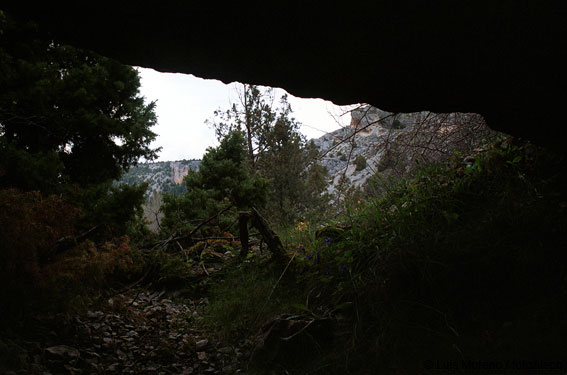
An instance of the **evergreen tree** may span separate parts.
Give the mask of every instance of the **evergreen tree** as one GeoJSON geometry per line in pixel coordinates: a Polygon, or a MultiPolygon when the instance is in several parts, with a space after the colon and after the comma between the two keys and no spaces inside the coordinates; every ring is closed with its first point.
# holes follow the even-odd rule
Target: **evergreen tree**
{"type": "Polygon", "coordinates": [[[250,174],[248,165],[246,141],[241,131],[230,131],[221,141],[217,148],[209,147],[204,155],[198,171],[190,171],[185,178],[187,192],[181,195],[165,194],[164,199],[164,226],[170,231],[184,232],[191,227],[191,222],[198,221],[210,216],[229,205],[233,205],[240,210],[253,206],[262,207],[266,199],[266,180],[259,176],[250,174]]]}
{"type": "Polygon", "coordinates": [[[0,88],[0,187],[15,186],[26,190],[39,189],[45,192],[58,192],[65,183],[74,183],[82,187],[117,179],[123,171],[142,157],[150,160],[156,157],[156,150],[150,148],[150,143],[156,136],[150,129],[156,122],[154,103],[146,104],[139,94],[139,77],[135,69],[91,52],[77,49],[54,41],[41,39],[34,23],[17,24],[4,13],[0,12],[0,88]]]}
{"type": "Polygon", "coordinates": [[[245,135],[246,141],[247,156],[250,166],[254,173],[257,154],[264,148],[265,134],[271,127],[278,114],[272,109],[273,93],[271,89],[267,89],[262,92],[256,85],[243,84],[242,89],[239,93],[240,103],[232,105],[230,109],[223,111],[219,109],[214,112],[214,119],[206,122],[213,126],[219,141],[229,133],[236,130],[241,132],[245,135]]]}
{"type": "Polygon", "coordinates": [[[268,205],[268,212],[271,217],[281,223],[293,221],[300,208],[298,204],[306,190],[304,185],[305,179],[306,155],[304,151],[304,138],[299,132],[299,124],[291,116],[291,108],[285,96],[281,100],[282,107],[278,117],[272,126],[264,130],[262,136],[264,144],[264,148],[258,159],[258,168],[263,176],[270,180],[270,191],[268,205]]]}
{"type": "Polygon", "coordinates": [[[128,228],[128,222],[140,217],[145,186],[113,187],[112,182],[141,157],[152,161],[157,155],[157,151],[149,146],[156,136],[150,129],[156,122],[153,103],[146,104],[139,94],[140,80],[135,69],[89,51],[82,50],[47,39],[43,39],[34,22],[18,23],[0,10],[0,128],[0,188],[17,188],[25,191],[38,190],[45,195],[55,193],[63,196],[65,200],[82,209],[81,229],[100,228],[99,235],[108,236],[123,234],[128,228]]]}
{"type": "Polygon", "coordinates": [[[269,89],[263,92],[256,86],[244,85],[242,92],[240,106],[234,105],[229,111],[215,111],[215,117],[221,121],[214,121],[213,126],[218,136],[222,137],[232,129],[242,129],[246,135],[249,165],[262,176],[270,180],[267,205],[267,215],[281,224],[287,224],[322,206],[322,200],[326,203],[327,197],[323,192],[326,186],[326,169],[313,163],[317,153],[314,145],[306,143],[305,137],[299,132],[299,124],[292,116],[293,112],[285,94],[281,96],[279,108],[272,107],[272,91],[269,89]]]}

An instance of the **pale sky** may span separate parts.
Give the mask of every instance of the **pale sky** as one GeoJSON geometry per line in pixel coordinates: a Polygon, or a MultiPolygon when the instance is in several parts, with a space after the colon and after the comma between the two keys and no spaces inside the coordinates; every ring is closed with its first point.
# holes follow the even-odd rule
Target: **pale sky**
{"type": "MultiPolygon", "coordinates": [[[[213,131],[204,121],[213,118],[213,112],[217,109],[225,110],[233,103],[238,102],[237,89],[239,84],[235,83],[227,85],[217,80],[206,80],[191,75],[172,73],[161,73],[150,69],[136,68],[140,71],[141,83],[141,94],[149,101],[157,100],[156,113],[158,117],[158,124],[151,129],[159,135],[152,145],[154,147],[162,147],[158,160],[162,161],[186,159],[200,159],[208,146],[218,145],[213,131]]],[[[288,99],[293,111],[293,117],[303,125],[300,130],[308,138],[316,138],[350,123],[350,115],[344,107],[335,106],[332,102],[319,99],[306,99],[294,97],[288,94],[288,99]]],[[[281,89],[275,89],[276,102],[285,91],[281,89]]]]}

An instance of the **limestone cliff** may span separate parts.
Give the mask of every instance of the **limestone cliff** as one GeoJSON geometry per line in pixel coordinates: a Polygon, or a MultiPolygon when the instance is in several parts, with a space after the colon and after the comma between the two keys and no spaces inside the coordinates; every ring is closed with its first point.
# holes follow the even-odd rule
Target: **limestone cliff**
{"type": "MultiPolygon", "coordinates": [[[[363,187],[369,178],[376,174],[399,177],[410,174],[421,164],[429,162],[446,161],[457,151],[467,155],[472,153],[486,140],[495,134],[486,125],[481,115],[468,113],[458,113],[440,114],[429,112],[422,112],[395,114],[367,105],[362,105],[351,111],[351,125],[313,140],[321,155],[320,162],[329,172],[329,193],[336,194],[340,186],[347,188],[352,186],[363,187]]],[[[141,164],[131,169],[120,181],[126,183],[149,182],[147,198],[158,192],[167,192],[180,193],[184,191],[183,179],[190,171],[198,169],[201,160],[183,160],[141,164]]]]}
{"type": "Polygon", "coordinates": [[[459,113],[439,114],[428,112],[422,112],[398,114],[390,113],[368,105],[362,105],[352,111],[350,126],[339,129],[313,141],[322,154],[321,164],[327,167],[330,177],[330,185],[328,191],[334,195],[342,183],[344,187],[356,186],[361,188],[371,176],[377,173],[387,176],[401,176],[411,174],[419,164],[437,161],[446,161],[457,151],[467,154],[472,152],[488,138],[494,134],[486,125],[481,115],[468,113],[459,113]],[[354,163],[357,159],[365,162],[354,163]]]}
{"type": "Polygon", "coordinates": [[[119,182],[129,184],[148,182],[147,197],[151,197],[154,193],[159,192],[159,193],[166,192],[180,193],[184,190],[183,179],[191,170],[197,170],[200,164],[200,160],[182,160],[178,161],[171,161],[148,163],[143,163],[131,168],[121,179],[119,182]]]}
{"type": "Polygon", "coordinates": [[[183,178],[187,175],[190,169],[189,167],[177,164],[173,164],[173,180],[174,184],[178,185],[182,183],[183,182],[183,178]]]}

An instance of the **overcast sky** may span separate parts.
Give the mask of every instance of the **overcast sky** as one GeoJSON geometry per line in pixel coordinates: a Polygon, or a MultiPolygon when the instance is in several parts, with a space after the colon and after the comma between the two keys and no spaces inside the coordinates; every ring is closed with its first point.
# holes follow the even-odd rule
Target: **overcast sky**
{"type": "MultiPolygon", "coordinates": [[[[238,101],[237,91],[238,83],[226,85],[220,81],[214,80],[205,80],[191,75],[171,73],[161,73],[150,69],[138,68],[141,78],[141,94],[149,101],[157,100],[156,112],[158,119],[158,125],[151,129],[159,135],[152,146],[157,147],[163,147],[158,160],[200,159],[208,146],[213,146],[217,145],[213,130],[204,123],[208,119],[212,119],[215,109],[227,109],[234,102],[238,101]]],[[[350,114],[344,114],[347,109],[336,106],[331,102],[320,99],[307,99],[297,98],[290,95],[288,100],[292,107],[294,117],[303,125],[300,130],[309,138],[316,138],[343,125],[350,123],[350,114]]],[[[285,91],[277,88],[276,95],[278,99],[285,91]]]]}

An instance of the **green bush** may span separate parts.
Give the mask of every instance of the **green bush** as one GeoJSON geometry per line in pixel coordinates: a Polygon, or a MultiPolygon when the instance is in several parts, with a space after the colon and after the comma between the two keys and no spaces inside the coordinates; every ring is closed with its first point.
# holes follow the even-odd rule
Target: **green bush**
{"type": "Polygon", "coordinates": [[[79,210],[53,195],[43,198],[39,192],[23,192],[13,189],[0,190],[0,270],[1,296],[4,301],[24,295],[32,289],[40,287],[44,278],[42,267],[51,262],[59,255],[57,251],[57,241],[61,238],[74,235],[74,223],[79,214],[79,210]]]}
{"type": "Polygon", "coordinates": [[[496,147],[484,155],[478,156],[473,164],[464,165],[457,159],[450,165],[432,165],[421,170],[415,179],[402,181],[380,200],[372,201],[363,209],[351,216],[352,229],[334,248],[353,255],[351,300],[356,301],[356,324],[365,329],[355,331],[359,339],[350,355],[350,371],[396,367],[420,369],[423,361],[432,358],[462,359],[463,354],[472,359],[495,358],[560,358],[567,328],[559,322],[567,310],[562,302],[567,296],[564,275],[567,256],[563,250],[567,242],[562,234],[567,225],[561,203],[565,201],[565,176],[561,158],[529,145],[504,148],[496,147]],[[547,321],[536,319],[537,312],[543,304],[547,306],[547,321]],[[533,332],[539,345],[535,349],[526,332],[533,332]]]}
{"type": "Polygon", "coordinates": [[[44,196],[37,192],[21,192],[14,189],[0,190],[0,285],[0,297],[5,302],[0,312],[3,318],[9,319],[24,311],[47,310],[62,311],[79,303],[88,296],[95,297],[106,292],[109,288],[123,285],[140,276],[145,265],[145,261],[135,247],[131,247],[129,236],[115,237],[97,244],[90,240],[78,240],[80,234],[75,228],[81,213],[76,207],[54,195],[44,196]]]}
{"type": "Polygon", "coordinates": [[[338,222],[318,231],[300,224],[295,233],[288,233],[288,250],[296,254],[293,264],[293,276],[310,294],[288,312],[337,317],[345,335],[334,344],[338,348],[349,347],[346,351],[337,351],[304,366],[311,373],[376,373],[393,368],[420,371],[425,360],[443,358],[449,361],[497,359],[562,358],[567,328],[562,322],[567,311],[567,283],[564,276],[567,271],[567,242],[564,233],[567,223],[565,216],[567,178],[563,158],[527,144],[511,146],[496,144],[489,152],[476,156],[473,163],[464,164],[460,156],[447,165],[429,165],[420,170],[414,179],[397,181],[381,198],[360,203],[340,218],[338,222]],[[317,370],[317,363],[326,365],[323,370],[317,370]]]}
{"type": "Polygon", "coordinates": [[[354,163],[356,167],[356,171],[360,171],[366,168],[367,164],[366,158],[363,155],[359,154],[355,157],[354,163]]]}
{"type": "Polygon", "coordinates": [[[392,129],[400,129],[404,128],[404,126],[402,122],[398,119],[394,119],[392,122],[392,126],[391,124],[392,129]]]}
{"type": "Polygon", "coordinates": [[[224,340],[235,342],[254,334],[268,321],[279,314],[289,312],[292,305],[302,302],[304,291],[288,273],[281,278],[283,271],[279,266],[253,263],[234,264],[225,268],[222,279],[214,284],[211,289],[211,299],[204,325],[216,332],[224,340]]]}

